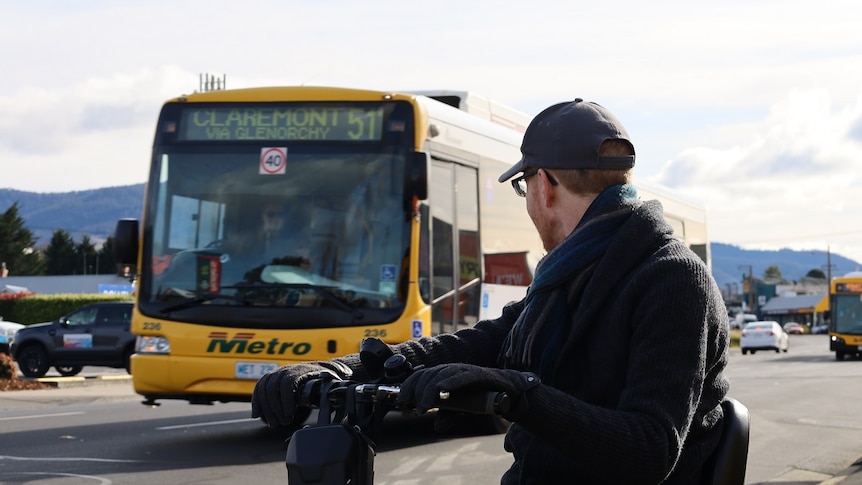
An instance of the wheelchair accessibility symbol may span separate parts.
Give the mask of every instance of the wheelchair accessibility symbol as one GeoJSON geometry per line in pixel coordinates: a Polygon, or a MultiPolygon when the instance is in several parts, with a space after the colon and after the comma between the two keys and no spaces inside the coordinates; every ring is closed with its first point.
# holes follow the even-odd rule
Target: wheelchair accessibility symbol
{"type": "Polygon", "coordinates": [[[381,265],[380,274],[380,281],[395,281],[397,276],[396,265],[390,264],[381,265]]]}

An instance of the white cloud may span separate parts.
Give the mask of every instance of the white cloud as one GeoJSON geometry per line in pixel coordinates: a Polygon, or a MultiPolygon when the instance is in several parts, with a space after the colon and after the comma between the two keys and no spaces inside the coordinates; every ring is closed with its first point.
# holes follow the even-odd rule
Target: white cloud
{"type": "Polygon", "coordinates": [[[177,95],[177,80],[191,76],[171,66],[154,71],[146,69],[123,75],[119,74],[108,78],[89,78],[57,89],[27,88],[11,98],[0,97],[0,111],[9,114],[0,119],[0,164],[12,170],[4,170],[3,187],[40,192],[57,192],[145,182],[152,144],[154,121],[162,102],[177,95]]]}
{"type": "Polygon", "coordinates": [[[709,225],[712,240],[737,243],[744,246],[764,248],[825,249],[829,246],[833,251],[858,260],[862,254],[862,231],[857,212],[859,191],[862,186],[862,143],[853,138],[851,128],[862,120],[862,93],[853,104],[835,107],[828,92],[823,90],[793,91],[771,109],[768,117],[758,124],[739,145],[723,149],[696,147],[687,149],[665,164],[650,180],[667,185],[682,193],[704,201],[708,205],[709,225]]]}

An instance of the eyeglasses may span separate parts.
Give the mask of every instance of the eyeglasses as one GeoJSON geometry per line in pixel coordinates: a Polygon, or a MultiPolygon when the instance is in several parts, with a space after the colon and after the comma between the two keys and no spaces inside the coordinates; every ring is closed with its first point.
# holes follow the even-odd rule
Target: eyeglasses
{"type": "Polygon", "coordinates": [[[264,212],[264,216],[269,219],[279,218],[283,218],[283,213],[281,212],[274,211],[264,212]]]}
{"type": "MultiPolygon", "coordinates": [[[[521,197],[526,197],[527,191],[526,179],[538,173],[539,169],[536,169],[529,173],[525,172],[522,176],[516,178],[511,181],[513,187],[516,194],[521,197]]],[[[545,169],[545,173],[550,183],[555,186],[558,185],[558,181],[545,169]]]]}

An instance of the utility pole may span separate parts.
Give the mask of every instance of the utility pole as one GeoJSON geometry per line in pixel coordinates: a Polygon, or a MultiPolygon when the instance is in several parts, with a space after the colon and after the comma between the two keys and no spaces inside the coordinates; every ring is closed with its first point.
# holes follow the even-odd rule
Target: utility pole
{"type": "Polygon", "coordinates": [[[831,264],[831,252],[830,247],[831,246],[827,245],[827,263],[824,269],[826,269],[827,281],[827,287],[831,289],[831,279],[832,279],[831,275],[834,265],[831,264]]]}
{"type": "Polygon", "coordinates": [[[755,287],[753,277],[753,269],[752,265],[738,265],[738,269],[748,268],[748,289],[749,311],[755,314],[755,287]]]}

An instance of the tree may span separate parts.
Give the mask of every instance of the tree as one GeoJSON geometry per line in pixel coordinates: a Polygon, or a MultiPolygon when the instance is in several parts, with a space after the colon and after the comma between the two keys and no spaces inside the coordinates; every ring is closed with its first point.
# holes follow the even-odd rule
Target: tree
{"type": "Polygon", "coordinates": [[[117,272],[116,260],[114,254],[114,237],[109,235],[99,250],[97,259],[98,263],[98,274],[113,274],[117,272]]]}
{"type": "Polygon", "coordinates": [[[783,280],[782,274],[780,270],[777,266],[773,265],[766,268],[764,272],[764,280],[783,280]]]}
{"type": "Polygon", "coordinates": [[[97,271],[97,254],[95,246],[91,241],[89,235],[83,235],[81,242],[76,247],[76,268],[81,268],[80,272],[76,269],[73,274],[95,274],[97,271]]]}
{"type": "Polygon", "coordinates": [[[77,247],[70,234],[63,229],[56,229],[52,235],[51,240],[45,250],[46,262],[46,274],[51,275],[71,275],[75,273],[75,268],[81,265],[76,265],[77,261],[77,247]]]}
{"type": "Polygon", "coordinates": [[[822,270],[818,269],[811,269],[806,275],[806,277],[822,279],[826,279],[826,275],[825,274],[822,270]]]}
{"type": "Polygon", "coordinates": [[[18,202],[14,202],[4,213],[0,214],[0,261],[5,262],[10,275],[36,275],[43,274],[43,264],[40,253],[36,248],[36,239],[32,232],[25,227],[25,223],[18,213],[18,202]]]}

